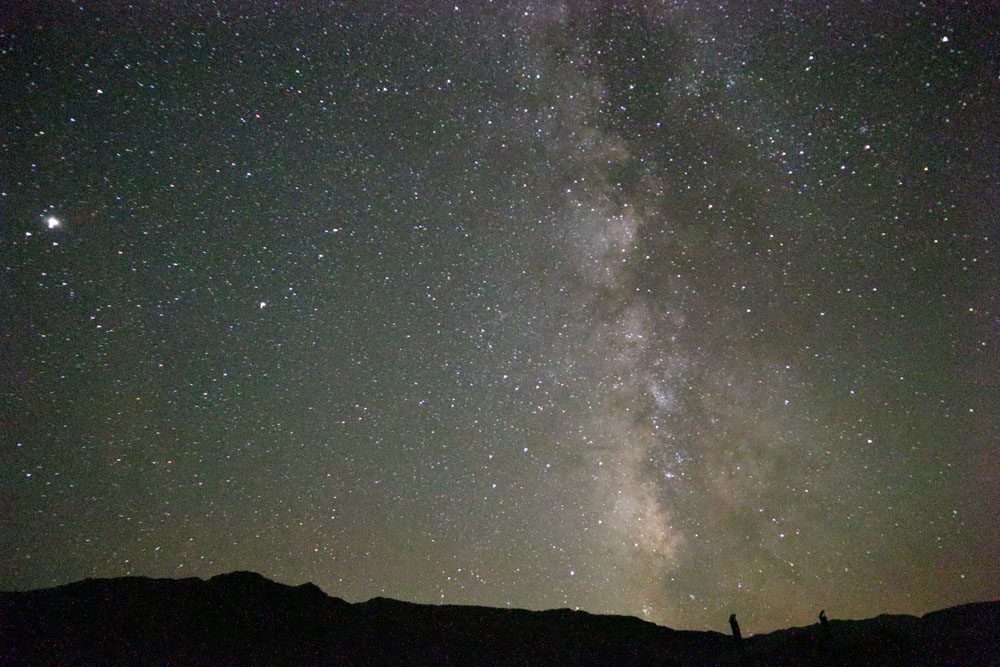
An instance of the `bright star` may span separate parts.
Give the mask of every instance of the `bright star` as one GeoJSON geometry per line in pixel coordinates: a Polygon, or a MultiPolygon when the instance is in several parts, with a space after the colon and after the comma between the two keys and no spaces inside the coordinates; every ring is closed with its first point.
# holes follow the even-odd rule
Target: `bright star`
{"type": "Polygon", "coordinates": [[[48,216],[45,221],[45,223],[48,229],[55,229],[61,225],[61,221],[57,217],[53,216],[48,216]]]}

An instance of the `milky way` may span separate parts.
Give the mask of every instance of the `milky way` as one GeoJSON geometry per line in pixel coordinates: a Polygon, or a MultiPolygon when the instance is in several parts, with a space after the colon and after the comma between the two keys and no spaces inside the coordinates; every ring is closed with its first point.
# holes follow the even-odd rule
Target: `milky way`
{"type": "Polygon", "coordinates": [[[723,629],[731,612],[752,632],[812,622],[821,607],[833,618],[913,612],[1000,595],[998,324],[997,49],[987,4],[690,2],[310,3],[57,3],[3,10],[0,203],[3,276],[1,588],[27,589],[93,576],[204,576],[244,568],[287,583],[314,582],[331,595],[633,614],[676,627],[723,629]]]}

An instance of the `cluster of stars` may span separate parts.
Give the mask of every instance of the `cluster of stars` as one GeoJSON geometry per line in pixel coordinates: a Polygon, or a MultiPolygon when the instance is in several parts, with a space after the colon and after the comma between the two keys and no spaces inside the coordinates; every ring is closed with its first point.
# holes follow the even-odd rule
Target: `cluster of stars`
{"type": "Polygon", "coordinates": [[[221,2],[209,13],[191,1],[158,13],[75,4],[40,17],[18,9],[0,37],[11,85],[0,148],[8,166],[0,186],[6,326],[3,400],[4,588],[33,588],[96,575],[204,576],[245,568],[291,584],[311,580],[332,595],[626,613],[682,628],[720,628],[734,610],[751,632],[809,622],[819,606],[843,617],[919,611],[1000,594],[995,567],[998,458],[996,192],[991,118],[997,115],[989,37],[973,7],[927,5],[757,7],[725,3],[469,3],[415,8],[221,2]]]}

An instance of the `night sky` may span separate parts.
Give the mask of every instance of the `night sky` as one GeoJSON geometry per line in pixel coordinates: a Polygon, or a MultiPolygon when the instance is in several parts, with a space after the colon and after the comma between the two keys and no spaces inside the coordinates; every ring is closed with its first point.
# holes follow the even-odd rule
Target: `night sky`
{"type": "Polygon", "coordinates": [[[383,595],[407,600],[631,614],[674,627],[723,629],[734,611],[748,633],[813,622],[822,607],[832,619],[928,610],[1000,595],[1000,263],[998,257],[1000,110],[996,5],[989,2],[465,2],[74,1],[9,3],[0,13],[0,589],[33,589],[93,576],[206,576],[246,568],[285,583],[311,582],[352,602],[383,595]]]}

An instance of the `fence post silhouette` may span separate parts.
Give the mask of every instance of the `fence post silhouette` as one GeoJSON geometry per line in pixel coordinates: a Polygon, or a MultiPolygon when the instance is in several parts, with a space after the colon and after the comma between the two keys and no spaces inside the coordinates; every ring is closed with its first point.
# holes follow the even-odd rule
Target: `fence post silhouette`
{"type": "Polygon", "coordinates": [[[735,614],[731,614],[729,620],[731,628],[734,646],[736,654],[735,656],[737,664],[742,666],[749,664],[746,652],[746,645],[743,640],[739,624],[735,614]]]}
{"type": "Polygon", "coordinates": [[[820,626],[819,643],[822,650],[829,653],[832,649],[832,632],[826,615],[825,610],[821,610],[819,616],[820,626]]]}

